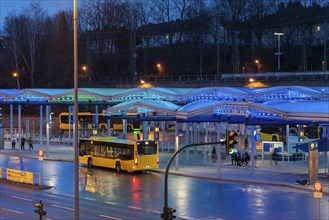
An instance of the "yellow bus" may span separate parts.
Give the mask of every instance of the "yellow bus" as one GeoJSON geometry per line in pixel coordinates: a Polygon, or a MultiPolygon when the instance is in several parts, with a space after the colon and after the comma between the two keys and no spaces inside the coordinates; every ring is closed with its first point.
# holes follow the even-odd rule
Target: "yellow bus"
{"type": "MultiPolygon", "coordinates": [[[[93,123],[95,115],[95,113],[87,112],[79,112],[78,114],[79,128],[81,128],[81,125],[84,125],[84,129],[89,129],[89,130],[93,128],[93,123]]],[[[68,130],[69,128],[69,113],[67,112],[63,112],[59,114],[59,128],[62,130],[68,130]]],[[[101,130],[107,130],[108,126],[107,125],[107,117],[100,113],[99,115],[98,113],[99,120],[98,129],[101,130]]],[[[111,118],[110,122],[111,126],[114,130],[123,130],[122,123],[122,119],[116,119],[112,120],[111,118]]],[[[133,130],[133,123],[130,122],[132,121],[128,121],[127,126],[127,131],[130,132],[133,130]]],[[[73,122],[73,115],[71,115],[71,123],[73,122]]],[[[73,126],[71,125],[71,129],[73,129],[73,126]]]]}
{"type": "Polygon", "coordinates": [[[119,172],[123,170],[131,172],[137,171],[150,170],[159,168],[159,162],[158,145],[157,141],[148,141],[128,140],[122,139],[90,138],[80,138],[79,149],[79,160],[80,164],[85,164],[91,167],[96,166],[109,168],[114,169],[119,172]]]}

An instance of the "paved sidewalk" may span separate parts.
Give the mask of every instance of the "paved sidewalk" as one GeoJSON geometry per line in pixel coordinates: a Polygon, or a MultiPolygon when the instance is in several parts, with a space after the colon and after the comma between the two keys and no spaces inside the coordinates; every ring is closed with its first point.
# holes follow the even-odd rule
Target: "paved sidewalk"
{"type": "MultiPolygon", "coordinates": [[[[240,167],[235,165],[231,165],[231,161],[226,160],[221,161],[220,175],[217,168],[217,163],[213,163],[209,161],[204,162],[202,155],[194,155],[190,154],[188,163],[186,160],[186,154],[182,152],[179,156],[179,160],[178,171],[176,168],[175,159],[171,165],[170,173],[176,175],[225,181],[255,184],[263,184],[290,187],[311,192],[314,191],[313,185],[296,185],[295,180],[304,180],[308,178],[308,161],[282,162],[278,162],[278,165],[272,164],[268,161],[257,160],[253,173],[250,165],[240,167]]],[[[26,150],[17,150],[19,149],[12,150],[9,142],[5,142],[5,149],[0,150],[0,154],[32,158],[38,159],[38,149],[42,148],[44,151],[44,160],[67,161],[74,161],[74,151],[73,146],[52,144],[49,147],[48,156],[45,147],[45,143],[41,146],[37,144],[35,145],[33,150],[28,150],[28,146],[25,147],[26,150]]],[[[328,170],[323,168],[319,168],[319,179],[323,185],[323,193],[329,195],[329,179],[328,170]]],[[[160,165],[159,172],[165,172],[167,164],[173,153],[164,152],[160,152],[160,165]]]]}

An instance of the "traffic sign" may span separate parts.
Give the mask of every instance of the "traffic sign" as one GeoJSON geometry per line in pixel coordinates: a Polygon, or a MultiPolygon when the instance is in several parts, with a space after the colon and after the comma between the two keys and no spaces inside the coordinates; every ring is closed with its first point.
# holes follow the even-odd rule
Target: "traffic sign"
{"type": "Polygon", "coordinates": [[[38,158],[39,161],[43,161],[43,155],[44,157],[43,150],[41,149],[39,149],[38,154],[39,157],[38,158]]]}
{"type": "Polygon", "coordinates": [[[284,53],[282,52],[275,52],[275,55],[282,55],[284,53]]]}
{"type": "Polygon", "coordinates": [[[314,198],[318,198],[318,199],[322,198],[322,192],[316,192],[318,191],[314,192],[314,198]]]}
{"type": "Polygon", "coordinates": [[[317,192],[322,192],[322,183],[321,182],[317,180],[317,181],[314,182],[314,190],[317,192]]]}

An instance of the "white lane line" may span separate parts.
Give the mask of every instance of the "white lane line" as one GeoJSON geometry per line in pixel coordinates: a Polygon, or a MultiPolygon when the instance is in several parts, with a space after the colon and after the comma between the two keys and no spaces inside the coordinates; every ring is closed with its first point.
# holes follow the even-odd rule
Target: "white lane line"
{"type": "Polygon", "coordinates": [[[97,201],[93,198],[82,198],[84,199],[92,201],[97,201]]]}
{"type": "Polygon", "coordinates": [[[101,214],[98,216],[105,218],[116,220],[122,220],[122,219],[110,216],[105,215],[101,215],[101,214]]]}
{"type": "Polygon", "coordinates": [[[113,205],[117,205],[117,203],[111,202],[104,202],[107,204],[113,205]]]}
{"type": "Polygon", "coordinates": [[[74,197],[74,195],[70,194],[62,194],[66,196],[74,197]]]}
{"type": "Polygon", "coordinates": [[[56,205],[52,204],[51,206],[64,209],[74,211],[74,209],[72,208],[67,207],[63,206],[56,205]]]}
{"type": "Polygon", "coordinates": [[[29,202],[33,201],[31,199],[23,198],[24,197],[10,196],[13,198],[26,201],[31,201],[29,202]]]}
{"type": "Polygon", "coordinates": [[[130,208],[138,210],[142,210],[142,208],[134,206],[127,206],[130,208]]]}
{"type": "Polygon", "coordinates": [[[160,211],[151,211],[154,213],[158,214],[162,214],[162,212],[160,211]]]}
{"type": "Polygon", "coordinates": [[[16,213],[19,214],[25,214],[22,212],[10,209],[4,208],[0,208],[3,210],[16,213]]]}
{"type": "Polygon", "coordinates": [[[192,220],[196,218],[192,218],[187,216],[179,216],[179,218],[190,220],[192,220]]]}

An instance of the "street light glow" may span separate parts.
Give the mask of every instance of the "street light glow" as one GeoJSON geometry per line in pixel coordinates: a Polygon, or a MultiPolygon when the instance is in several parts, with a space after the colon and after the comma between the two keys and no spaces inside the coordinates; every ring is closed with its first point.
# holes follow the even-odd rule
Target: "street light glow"
{"type": "Polygon", "coordinates": [[[13,75],[14,78],[16,78],[17,84],[17,89],[20,89],[19,74],[16,72],[14,72],[13,75]]]}
{"type": "Polygon", "coordinates": [[[274,35],[281,36],[285,34],[280,32],[275,32],[274,35]]]}

